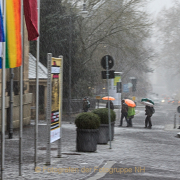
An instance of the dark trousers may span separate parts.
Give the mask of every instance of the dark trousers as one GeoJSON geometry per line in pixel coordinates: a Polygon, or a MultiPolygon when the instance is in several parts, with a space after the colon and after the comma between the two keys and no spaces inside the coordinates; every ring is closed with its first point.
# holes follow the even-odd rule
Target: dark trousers
{"type": "Polygon", "coordinates": [[[145,127],[147,127],[147,126],[150,127],[152,126],[151,117],[152,116],[146,116],[145,123],[145,127]],[[150,126],[148,126],[148,125],[149,125],[150,126]]]}
{"type": "Polygon", "coordinates": [[[128,122],[130,127],[134,126],[132,124],[132,118],[129,118],[128,122]]]}
{"type": "Polygon", "coordinates": [[[127,113],[121,113],[121,115],[120,126],[122,126],[123,122],[124,117],[127,123],[127,125],[129,125],[127,117],[127,113]]]}

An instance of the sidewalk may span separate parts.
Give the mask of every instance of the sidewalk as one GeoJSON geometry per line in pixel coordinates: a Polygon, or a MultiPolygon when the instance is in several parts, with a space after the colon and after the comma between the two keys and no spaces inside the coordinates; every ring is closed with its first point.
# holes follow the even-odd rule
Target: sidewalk
{"type": "Polygon", "coordinates": [[[29,179],[37,180],[41,179],[56,180],[70,180],[85,179],[94,180],[98,177],[103,179],[107,176],[111,179],[128,179],[128,174],[132,176],[132,173],[123,174],[114,173],[110,175],[109,173],[104,173],[98,168],[107,167],[109,168],[114,167],[125,168],[144,167],[148,171],[137,174],[138,173],[133,172],[136,178],[137,179],[148,177],[163,177],[164,173],[167,177],[180,178],[179,168],[180,154],[179,147],[180,139],[175,137],[177,131],[170,128],[165,131],[164,128],[158,128],[158,126],[153,127],[153,129],[145,129],[141,126],[137,124],[133,128],[117,127],[119,120],[117,119],[115,127],[115,136],[113,141],[111,141],[111,150],[109,142],[107,145],[97,145],[97,152],[90,153],[76,152],[76,129],[75,124],[63,121],[62,124],[62,157],[57,159],[57,141],[51,144],[51,166],[45,166],[46,160],[46,128],[44,120],[39,122],[38,156],[38,172],[34,172],[34,165],[33,161],[34,157],[34,127],[33,122],[28,126],[24,127],[23,134],[23,161],[22,168],[23,166],[22,177],[18,176],[18,159],[19,153],[18,144],[19,142],[18,137],[19,132],[14,130],[14,138],[11,140],[6,138],[6,148],[5,167],[4,171],[5,179],[10,180],[18,179],[19,180],[31,180],[29,179]],[[158,172],[163,172],[162,174],[158,174],[158,172]]]}

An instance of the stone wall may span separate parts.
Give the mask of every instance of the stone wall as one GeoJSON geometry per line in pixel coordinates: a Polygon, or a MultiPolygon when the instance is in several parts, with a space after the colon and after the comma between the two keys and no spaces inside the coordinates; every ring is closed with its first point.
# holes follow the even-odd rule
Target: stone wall
{"type": "MultiPolygon", "coordinates": [[[[23,125],[27,125],[30,124],[31,116],[31,109],[32,97],[32,93],[28,93],[23,95],[23,102],[24,100],[23,107],[23,125]]],[[[20,102],[19,95],[15,96],[14,95],[13,104],[13,129],[18,128],[19,128],[19,110],[20,102]]],[[[7,130],[7,121],[9,113],[9,98],[7,95],[6,99],[5,108],[6,106],[5,111],[6,116],[5,119],[5,130],[7,130]]],[[[1,98],[0,100],[0,132],[1,130],[1,98]]]]}

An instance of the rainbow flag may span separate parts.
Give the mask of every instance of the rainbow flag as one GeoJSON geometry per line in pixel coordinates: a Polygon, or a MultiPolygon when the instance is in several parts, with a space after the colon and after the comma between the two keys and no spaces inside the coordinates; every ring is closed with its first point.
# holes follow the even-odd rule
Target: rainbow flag
{"type": "Polygon", "coordinates": [[[2,42],[6,41],[5,40],[4,33],[3,21],[2,12],[2,1],[0,0],[0,68],[2,68],[2,42]]]}
{"type": "Polygon", "coordinates": [[[22,55],[21,40],[21,0],[7,0],[6,3],[6,68],[13,68],[21,66],[22,60],[21,53],[22,55]]]}
{"type": "Polygon", "coordinates": [[[2,3],[0,0],[0,42],[5,42],[4,31],[3,23],[2,10],[2,3]]]}

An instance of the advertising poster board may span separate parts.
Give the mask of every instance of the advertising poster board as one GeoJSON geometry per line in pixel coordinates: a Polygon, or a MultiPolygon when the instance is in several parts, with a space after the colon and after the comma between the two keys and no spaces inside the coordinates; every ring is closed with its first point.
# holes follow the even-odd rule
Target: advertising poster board
{"type": "Polygon", "coordinates": [[[52,87],[51,91],[52,95],[51,102],[51,120],[50,137],[50,141],[51,143],[59,139],[60,139],[61,122],[62,114],[62,71],[63,67],[62,66],[62,58],[56,58],[52,57],[51,64],[51,81],[52,87]]]}

